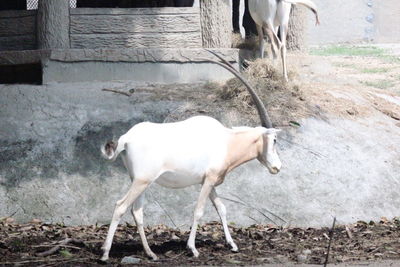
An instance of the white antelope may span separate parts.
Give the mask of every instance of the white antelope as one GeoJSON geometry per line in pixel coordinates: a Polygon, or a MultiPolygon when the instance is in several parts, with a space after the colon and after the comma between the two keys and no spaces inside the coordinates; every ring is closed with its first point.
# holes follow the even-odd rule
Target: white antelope
{"type": "Polygon", "coordinates": [[[283,69],[283,74],[285,81],[288,81],[286,62],[286,40],[288,29],[291,7],[292,4],[300,4],[307,7],[315,14],[316,20],[316,24],[319,24],[318,14],[316,5],[310,0],[249,0],[249,11],[257,26],[257,30],[259,39],[259,49],[261,58],[264,58],[264,29],[271,42],[271,48],[274,58],[276,58],[277,52],[280,49],[283,69]],[[280,40],[277,35],[279,28],[280,40]]]}
{"type": "Polygon", "coordinates": [[[195,208],[193,221],[187,245],[196,258],[199,254],[195,246],[195,237],[199,219],[202,217],[206,200],[210,198],[220,217],[227,242],[233,251],[239,250],[231,237],[228,227],[226,217],[226,208],[217,194],[215,187],[223,183],[225,177],[231,170],[244,163],[257,158],[273,175],[281,170],[281,162],[276,150],[277,129],[272,128],[270,120],[262,103],[253,90],[237,71],[217,61],[212,61],[226,68],[243,81],[255,101],[262,123],[263,127],[251,127],[227,128],[215,119],[205,116],[198,116],[179,122],[162,124],[147,122],[140,123],[134,126],[116,142],[111,140],[101,148],[103,158],[114,161],[120,153],[132,181],[132,185],[124,197],[117,202],[107,236],[102,248],[104,253],[101,260],[108,260],[114,234],[121,218],[132,204],[132,212],[145,251],[148,256],[156,261],[157,257],[151,250],[146,239],[143,224],[143,205],[144,191],[154,182],[169,188],[182,188],[197,184],[202,184],[201,191],[195,208]]]}

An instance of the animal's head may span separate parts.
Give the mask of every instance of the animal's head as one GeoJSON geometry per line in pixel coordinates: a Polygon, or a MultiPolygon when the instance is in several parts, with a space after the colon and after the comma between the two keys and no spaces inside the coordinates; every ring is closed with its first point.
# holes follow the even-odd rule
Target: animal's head
{"type": "Polygon", "coordinates": [[[271,174],[276,174],[280,171],[282,164],[276,149],[277,133],[281,131],[282,130],[271,128],[262,128],[263,133],[262,134],[262,146],[259,153],[258,158],[259,161],[265,166],[266,166],[271,174]]]}

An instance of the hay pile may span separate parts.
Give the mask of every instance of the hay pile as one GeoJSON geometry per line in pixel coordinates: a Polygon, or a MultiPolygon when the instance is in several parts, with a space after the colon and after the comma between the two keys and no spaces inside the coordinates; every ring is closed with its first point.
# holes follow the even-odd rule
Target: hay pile
{"type": "MultiPolygon", "coordinates": [[[[290,121],[295,121],[311,113],[304,96],[299,86],[290,82],[284,83],[280,72],[265,59],[257,59],[251,62],[246,62],[247,67],[243,73],[255,90],[266,106],[274,124],[282,126],[288,125],[290,121]]],[[[233,78],[220,88],[216,88],[218,97],[223,100],[232,102],[236,108],[244,112],[253,116],[258,116],[253,102],[243,83],[238,78],[233,78]]],[[[294,75],[292,72],[290,76],[294,75]]]]}

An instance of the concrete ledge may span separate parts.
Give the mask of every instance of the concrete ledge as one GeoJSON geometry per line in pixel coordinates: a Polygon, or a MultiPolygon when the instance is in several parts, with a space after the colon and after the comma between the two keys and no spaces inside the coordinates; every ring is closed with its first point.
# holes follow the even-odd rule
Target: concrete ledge
{"type": "MultiPolygon", "coordinates": [[[[0,65],[19,65],[37,63],[41,63],[43,70],[43,83],[58,82],[86,81],[132,80],[144,82],[165,83],[171,83],[207,81],[224,81],[231,78],[232,74],[219,66],[208,61],[217,58],[204,49],[59,49],[52,50],[10,51],[0,52],[0,65]]],[[[239,49],[213,49],[219,54],[238,68],[239,54],[239,49]]]]}

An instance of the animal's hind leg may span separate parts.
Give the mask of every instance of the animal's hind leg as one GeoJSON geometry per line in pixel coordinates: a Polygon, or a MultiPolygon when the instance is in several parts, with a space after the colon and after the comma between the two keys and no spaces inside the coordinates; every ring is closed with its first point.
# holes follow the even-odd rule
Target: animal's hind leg
{"type": "Polygon", "coordinates": [[[134,218],[142,243],[144,249],[147,255],[154,260],[157,260],[158,258],[155,253],[153,253],[148,244],[145,234],[143,226],[143,211],[144,193],[142,193],[137,199],[134,203],[132,209],[132,214],[134,218]]]}
{"type": "Polygon", "coordinates": [[[134,179],[132,183],[131,187],[125,196],[121,200],[117,201],[113,215],[112,220],[110,224],[107,236],[102,248],[104,252],[101,260],[104,261],[108,260],[109,256],[109,252],[111,247],[113,238],[117,227],[121,218],[126,212],[127,210],[143,192],[148,186],[150,182],[145,179],[134,179]]]}
{"type": "Polygon", "coordinates": [[[227,243],[231,246],[232,251],[238,251],[238,247],[237,246],[234,242],[229,231],[226,218],[226,208],[217,194],[215,188],[213,188],[210,194],[210,198],[217,211],[222,223],[227,243]]]}

